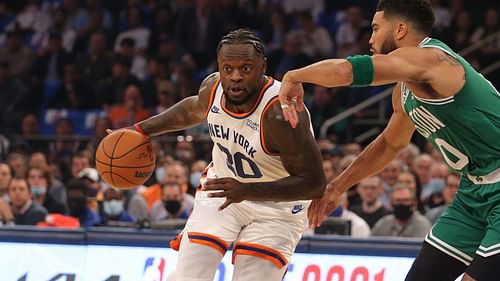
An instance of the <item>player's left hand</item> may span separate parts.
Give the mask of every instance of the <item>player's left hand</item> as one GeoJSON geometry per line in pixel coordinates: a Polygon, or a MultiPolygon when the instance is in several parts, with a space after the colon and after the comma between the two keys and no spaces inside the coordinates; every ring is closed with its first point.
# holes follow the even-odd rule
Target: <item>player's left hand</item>
{"type": "Polygon", "coordinates": [[[223,210],[228,206],[233,203],[238,203],[245,200],[246,190],[244,184],[232,178],[220,178],[218,179],[210,179],[206,181],[202,190],[209,191],[219,191],[217,192],[209,193],[208,196],[217,198],[224,197],[227,199],[219,208],[219,210],[223,210]]]}
{"type": "Polygon", "coordinates": [[[341,194],[338,194],[331,184],[329,184],[322,198],[313,200],[309,207],[308,212],[309,226],[313,229],[320,226],[322,223],[336,208],[340,202],[341,198],[341,194]]]}

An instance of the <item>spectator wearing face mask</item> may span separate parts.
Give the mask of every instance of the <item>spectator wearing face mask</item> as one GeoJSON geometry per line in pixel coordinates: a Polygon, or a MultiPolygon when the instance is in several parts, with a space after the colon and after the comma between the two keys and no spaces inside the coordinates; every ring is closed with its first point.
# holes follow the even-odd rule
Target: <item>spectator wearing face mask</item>
{"type": "Polygon", "coordinates": [[[104,191],[104,198],[103,202],[99,206],[99,213],[102,219],[103,224],[107,224],[111,221],[116,222],[133,222],[133,218],[128,214],[124,207],[125,199],[124,192],[121,190],[113,188],[109,188],[104,191]]]}
{"type": "Polygon", "coordinates": [[[101,222],[100,216],[87,206],[87,194],[89,187],[84,181],[80,180],[73,180],[68,183],[67,188],[68,204],[69,212],[70,216],[78,219],[82,227],[86,227],[90,226],[99,225],[101,222]]]}
{"type": "Polygon", "coordinates": [[[424,237],[431,228],[430,222],[416,210],[416,196],[412,189],[407,186],[399,184],[396,184],[393,188],[390,195],[390,200],[393,210],[393,214],[387,215],[381,218],[375,225],[372,230],[372,236],[387,236],[410,237],[424,237]]]}
{"type": "Polygon", "coordinates": [[[42,206],[36,202],[31,199],[31,192],[27,180],[24,178],[13,178],[10,183],[8,193],[10,200],[12,213],[14,214],[14,221],[16,225],[36,225],[39,221],[44,221],[47,214],[47,210],[42,206]]]}
{"type": "Polygon", "coordinates": [[[194,198],[193,196],[182,191],[181,187],[178,183],[172,182],[167,182],[162,185],[162,195],[161,199],[154,203],[151,212],[151,222],[156,223],[165,220],[177,218],[178,219],[187,219],[191,212],[193,207],[194,202],[194,198]]]}
{"type": "Polygon", "coordinates": [[[27,175],[29,177],[27,178],[31,191],[32,199],[40,204],[47,209],[49,213],[67,214],[67,209],[64,203],[59,201],[55,198],[49,192],[52,180],[51,174],[49,168],[45,166],[34,166],[36,165],[28,167],[27,175]]]}

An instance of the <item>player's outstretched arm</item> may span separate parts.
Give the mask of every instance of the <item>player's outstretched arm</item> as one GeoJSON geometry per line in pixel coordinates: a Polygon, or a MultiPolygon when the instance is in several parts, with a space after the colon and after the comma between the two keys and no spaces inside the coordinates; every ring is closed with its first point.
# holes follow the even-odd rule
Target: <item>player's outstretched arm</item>
{"type": "Polygon", "coordinates": [[[294,100],[301,101],[303,96],[303,91],[298,90],[301,83],[310,83],[328,87],[351,86],[365,86],[389,84],[408,80],[424,82],[432,80],[432,72],[439,61],[438,54],[435,50],[432,51],[425,49],[414,47],[404,47],[396,50],[387,55],[363,56],[356,56],[348,59],[330,59],[321,61],[299,69],[290,71],[285,74],[281,85],[279,98],[283,108],[285,118],[289,121],[293,128],[296,124],[296,111],[300,111],[301,107],[294,104],[294,100]]]}
{"type": "Polygon", "coordinates": [[[296,130],[286,124],[278,101],[276,99],[264,114],[261,127],[263,131],[264,145],[269,152],[280,156],[282,164],[290,176],[271,182],[241,183],[233,179],[228,178],[208,180],[203,189],[217,191],[208,196],[215,197],[226,197],[226,202],[221,206],[221,210],[232,203],[236,203],[244,200],[267,201],[289,201],[319,198],[323,195],[326,183],[320,152],[310,128],[309,116],[306,111],[299,112],[298,116],[299,120],[296,130]]]}
{"type": "Polygon", "coordinates": [[[143,133],[149,136],[154,136],[173,131],[177,131],[185,129],[201,123],[205,120],[211,91],[217,80],[220,74],[214,73],[204,79],[200,86],[198,95],[185,98],[163,112],[139,123],[137,125],[143,133]]]}
{"type": "Polygon", "coordinates": [[[395,87],[392,97],[394,112],[386,128],[372,143],[368,145],[358,157],[338,177],[328,184],[323,199],[314,201],[309,210],[309,221],[311,226],[315,227],[320,225],[324,218],[330,214],[336,206],[339,197],[351,187],[363,179],[379,172],[407,146],[415,129],[411,121],[403,111],[400,99],[400,84],[395,87]]]}

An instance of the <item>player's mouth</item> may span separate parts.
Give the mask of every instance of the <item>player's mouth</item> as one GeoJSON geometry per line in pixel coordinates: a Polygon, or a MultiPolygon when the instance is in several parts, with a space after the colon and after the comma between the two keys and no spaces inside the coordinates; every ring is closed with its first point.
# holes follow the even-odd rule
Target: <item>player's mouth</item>
{"type": "Polygon", "coordinates": [[[229,94],[232,96],[240,96],[242,95],[244,91],[243,88],[234,87],[229,89],[229,94]]]}

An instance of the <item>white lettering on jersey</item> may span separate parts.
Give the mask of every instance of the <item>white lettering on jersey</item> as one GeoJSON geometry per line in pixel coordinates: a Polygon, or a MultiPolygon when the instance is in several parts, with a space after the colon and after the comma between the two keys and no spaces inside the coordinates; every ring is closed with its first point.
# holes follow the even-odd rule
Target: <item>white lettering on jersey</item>
{"type": "Polygon", "coordinates": [[[418,132],[427,138],[432,134],[436,132],[440,129],[445,127],[444,123],[443,123],[423,106],[419,106],[409,112],[409,115],[415,125],[418,132]]]}

